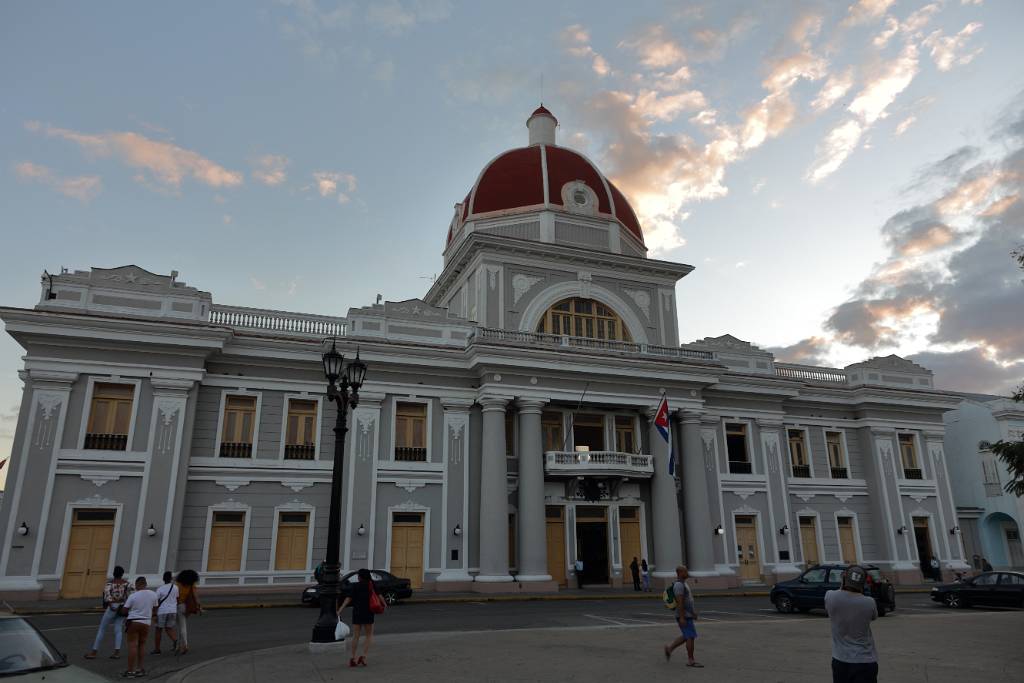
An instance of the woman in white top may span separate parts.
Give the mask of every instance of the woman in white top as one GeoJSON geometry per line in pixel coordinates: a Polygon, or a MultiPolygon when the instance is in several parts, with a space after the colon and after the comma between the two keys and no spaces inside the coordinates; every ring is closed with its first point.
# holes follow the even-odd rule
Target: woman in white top
{"type": "Polygon", "coordinates": [[[135,591],[127,600],[121,608],[121,613],[127,617],[128,667],[123,676],[127,678],[141,677],[145,675],[143,663],[146,643],[150,625],[158,600],[156,593],[147,589],[147,582],[145,577],[140,576],[135,581],[135,591]]]}

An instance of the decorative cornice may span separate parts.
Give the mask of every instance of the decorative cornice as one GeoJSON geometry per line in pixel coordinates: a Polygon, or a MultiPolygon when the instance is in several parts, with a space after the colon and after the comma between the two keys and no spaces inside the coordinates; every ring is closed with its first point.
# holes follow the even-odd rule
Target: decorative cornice
{"type": "Polygon", "coordinates": [[[515,405],[521,414],[541,414],[543,407],[549,402],[545,400],[534,398],[517,398],[515,401],[515,405]]]}
{"type": "Polygon", "coordinates": [[[496,411],[505,412],[507,406],[513,397],[509,396],[503,396],[486,394],[477,397],[477,401],[482,407],[484,412],[496,411]]]}

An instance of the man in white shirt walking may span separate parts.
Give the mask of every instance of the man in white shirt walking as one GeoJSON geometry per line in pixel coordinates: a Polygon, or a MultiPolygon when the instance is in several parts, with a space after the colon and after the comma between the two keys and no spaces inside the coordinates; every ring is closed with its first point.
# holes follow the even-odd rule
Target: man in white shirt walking
{"type": "Polygon", "coordinates": [[[157,589],[156,594],[158,602],[157,607],[155,635],[154,650],[149,653],[155,655],[161,654],[161,634],[165,630],[172,645],[172,651],[177,650],[177,636],[176,632],[178,592],[177,586],[173,581],[173,574],[167,570],[163,575],[164,584],[157,589]]]}
{"type": "Polygon", "coordinates": [[[831,621],[833,683],[877,683],[878,659],[869,623],[878,617],[876,601],[863,593],[867,571],[859,565],[852,565],[844,572],[841,590],[828,591],[825,596],[825,609],[831,621]]]}
{"type": "Polygon", "coordinates": [[[145,644],[147,640],[149,629],[158,600],[156,593],[147,589],[147,581],[145,577],[141,576],[136,579],[135,586],[135,592],[130,595],[119,611],[127,616],[128,668],[123,675],[127,678],[141,677],[145,675],[144,664],[145,644]]]}

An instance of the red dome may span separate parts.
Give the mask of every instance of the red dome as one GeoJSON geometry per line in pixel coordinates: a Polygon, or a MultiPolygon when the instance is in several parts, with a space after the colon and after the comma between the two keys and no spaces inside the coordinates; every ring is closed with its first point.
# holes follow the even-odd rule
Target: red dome
{"type": "MultiPolygon", "coordinates": [[[[635,214],[622,193],[583,155],[573,150],[555,145],[536,144],[531,146],[510,150],[496,157],[484,168],[463,204],[461,218],[463,222],[477,218],[550,208],[567,210],[563,203],[562,188],[569,182],[583,182],[597,197],[595,217],[615,219],[643,245],[643,233],[635,214]]],[[[543,115],[554,117],[542,105],[530,116],[543,115]]]]}

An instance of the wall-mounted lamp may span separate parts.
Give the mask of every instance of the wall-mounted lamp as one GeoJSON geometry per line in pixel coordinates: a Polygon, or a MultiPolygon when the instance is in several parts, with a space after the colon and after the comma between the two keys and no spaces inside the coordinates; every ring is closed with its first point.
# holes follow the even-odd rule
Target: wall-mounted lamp
{"type": "Polygon", "coordinates": [[[785,535],[789,533],[789,529],[788,524],[784,524],[779,530],[780,535],[785,535]]]}
{"type": "Polygon", "coordinates": [[[960,533],[960,528],[959,526],[955,526],[949,530],[950,535],[955,535],[959,533],[960,533]]]}
{"type": "Polygon", "coordinates": [[[357,530],[357,535],[360,536],[364,536],[366,532],[365,526],[361,523],[357,530]]]}
{"type": "Polygon", "coordinates": [[[29,528],[25,522],[23,521],[17,529],[18,534],[22,536],[26,536],[29,532],[29,528]]]}
{"type": "Polygon", "coordinates": [[[903,535],[907,533],[907,528],[904,524],[904,526],[902,526],[897,529],[897,533],[900,535],[903,535]]]}
{"type": "Polygon", "coordinates": [[[461,526],[462,525],[458,524],[454,527],[453,531],[453,535],[457,537],[462,535],[462,531],[461,526]]]}
{"type": "Polygon", "coordinates": [[[713,530],[713,534],[719,536],[724,535],[725,531],[722,526],[723,525],[718,524],[713,530]]]}
{"type": "Polygon", "coordinates": [[[154,525],[152,523],[149,527],[146,532],[149,537],[153,537],[157,534],[157,530],[156,530],[154,525]]]}

